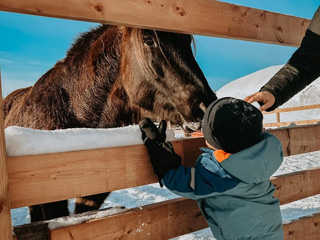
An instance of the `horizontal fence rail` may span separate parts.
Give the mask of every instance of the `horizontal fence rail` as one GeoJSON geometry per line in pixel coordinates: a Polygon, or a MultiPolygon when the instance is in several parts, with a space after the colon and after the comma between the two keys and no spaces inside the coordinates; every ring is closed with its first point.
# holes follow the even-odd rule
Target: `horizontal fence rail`
{"type": "MultiPolygon", "coordinates": [[[[86,235],[85,239],[138,239],[159,239],[159,240],[172,238],[209,227],[208,226],[195,201],[191,200],[185,200],[180,198],[160,203],[155,204],[142,209],[133,209],[128,212],[100,219],[98,223],[91,221],[68,227],[57,229],[49,229],[49,234],[52,240],[62,239],[67,240],[77,239],[80,240],[86,235]],[[107,229],[106,226],[112,226],[107,229]]],[[[306,217],[284,224],[284,235],[286,240],[319,239],[320,230],[318,225],[320,218],[320,213],[306,217]]]]}
{"type": "Polygon", "coordinates": [[[314,124],[320,122],[320,119],[305,120],[297,121],[293,121],[281,122],[280,117],[280,113],[293,112],[305,110],[320,109],[320,104],[315,104],[313,105],[309,105],[296,107],[286,108],[277,109],[273,111],[269,112],[265,112],[262,114],[268,115],[272,114],[276,114],[276,118],[277,122],[275,123],[266,123],[265,122],[264,127],[278,127],[287,126],[293,123],[299,125],[314,124]]]}
{"type": "Polygon", "coordinates": [[[297,106],[298,107],[283,108],[277,109],[273,111],[269,112],[264,112],[264,114],[269,114],[280,113],[289,112],[305,110],[318,109],[320,108],[320,104],[313,104],[313,105],[297,106]]]}
{"type": "Polygon", "coordinates": [[[320,229],[319,225],[320,221],[320,213],[316,213],[293,221],[289,223],[284,225],[284,239],[289,240],[319,240],[320,236],[320,229]]]}
{"type": "MultiPolygon", "coordinates": [[[[132,239],[136,240],[143,239],[168,239],[199,230],[203,229],[208,227],[207,223],[201,213],[194,200],[176,199],[151,205],[141,209],[133,209],[127,212],[108,217],[93,221],[89,221],[81,224],[58,229],[49,229],[49,235],[52,240],[62,239],[67,240],[77,239],[80,240],[84,239],[83,236],[86,236],[85,240],[92,239],[132,239]],[[105,227],[110,225],[110,228],[105,227]]],[[[284,239],[289,240],[300,240],[305,239],[318,240],[320,233],[319,223],[320,219],[320,212],[291,222],[284,225],[284,239]]]]}
{"type": "Polygon", "coordinates": [[[182,1],[170,0],[152,1],[154,0],[106,0],[102,1],[96,0],[70,0],[66,1],[56,0],[47,1],[41,0],[0,0],[0,11],[6,11],[44,16],[62,18],[104,23],[170,31],[202,35],[260,42],[293,46],[298,46],[300,43],[311,20],[272,12],[211,0],[186,0],[182,1]]]}
{"type": "Polygon", "coordinates": [[[305,120],[297,121],[293,121],[279,122],[281,121],[274,123],[266,123],[262,125],[266,128],[273,127],[284,127],[288,126],[292,124],[299,125],[303,125],[316,124],[320,122],[320,119],[315,119],[311,120],[305,120]]]}
{"type": "MultiPolygon", "coordinates": [[[[126,212],[110,216],[82,222],[77,224],[59,228],[47,229],[48,222],[34,224],[33,228],[41,230],[38,234],[42,237],[49,234],[51,240],[55,240],[62,239],[66,240],[71,239],[83,240],[96,239],[94,240],[115,239],[168,239],[199,230],[208,227],[208,226],[197,205],[196,201],[182,198],[175,199],[131,209],[126,212]]],[[[287,203],[320,193],[320,187],[318,183],[320,179],[320,168],[317,168],[309,170],[272,177],[272,182],[276,188],[275,196],[280,199],[281,204],[287,203]]],[[[301,220],[304,227],[295,228],[299,221],[295,221],[284,225],[286,239],[292,239],[301,240],[300,236],[305,233],[310,234],[307,236],[315,236],[319,237],[319,230],[317,226],[319,219],[319,215],[315,215],[301,220]]],[[[30,229],[30,225],[16,227],[16,232],[25,237],[25,231],[30,229]]],[[[311,240],[317,238],[307,238],[311,240]]],[[[82,213],[79,218],[83,217],[82,213]]]]}

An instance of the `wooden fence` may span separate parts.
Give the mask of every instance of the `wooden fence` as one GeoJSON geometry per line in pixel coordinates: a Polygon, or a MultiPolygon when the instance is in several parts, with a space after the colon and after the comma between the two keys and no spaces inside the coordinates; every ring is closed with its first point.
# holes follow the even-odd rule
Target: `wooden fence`
{"type": "Polygon", "coordinates": [[[265,122],[264,127],[281,127],[291,125],[289,124],[293,123],[297,125],[314,124],[320,122],[320,119],[305,120],[297,121],[290,121],[282,122],[280,118],[280,113],[294,112],[299,111],[305,110],[318,109],[320,110],[320,104],[312,104],[314,105],[309,105],[296,107],[286,108],[277,109],[271,112],[264,112],[265,115],[274,114],[276,114],[276,122],[274,123],[266,123],[265,122]]]}
{"type": "MultiPolygon", "coordinates": [[[[6,11],[45,16],[124,25],[227,38],[294,46],[298,46],[309,23],[307,19],[210,0],[112,0],[97,1],[73,0],[64,1],[54,0],[50,1],[38,0],[0,0],[0,11],[6,11]]],[[[2,105],[2,96],[0,97],[0,240],[12,239],[12,231],[10,209],[37,204],[138,186],[156,182],[145,147],[141,145],[103,149],[14,157],[6,157],[2,105]]],[[[47,223],[32,224],[15,228],[18,239],[65,239],[167,239],[208,227],[194,201],[180,198],[133,209],[122,213],[56,229],[48,229],[47,223]],[[35,234],[43,232],[42,236],[35,234]]],[[[320,193],[320,167],[273,178],[272,182],[276,187],[276,195],[283,204],[320,193]]],[[[286,129],[274,129],[269,131],[280,139],[286,156],[320,150],[320,124],[286,129]]],[[[319,223],[320,219],[319,213],[284,225],[285,239],[300,239],[320,239],[319,223]]],[[[203,138],[181,140],[174,142],[175,149],[182,157],[185,165],[191,166],[199,152],[199,147],[204,145],[203,138]]]]}
{"type": "MultiPolygon", "coordinates": [[[[293,123],[293,124],[298,125],[302,125],[315,124],[320,123],[320,119],[316,119],[304,120],[297,121],[295,120],[282,122],[280,117],[280,113],[294,112],[299,111],[307,110],[318,109],[320,110],[320,104],[312,104],[314,105],[309,105],[294,107],[277,109],[273,111],[269,112],[263,112],[264,115],[268,115],[275,114],[276,116],[276,122],[270,123],[264,123],[263,126],[264,128],[281,127],[288,126],[293,123]]],[[[189,134],[193,137],[203,137],[203,133],[200,131],[189,134]]]]}

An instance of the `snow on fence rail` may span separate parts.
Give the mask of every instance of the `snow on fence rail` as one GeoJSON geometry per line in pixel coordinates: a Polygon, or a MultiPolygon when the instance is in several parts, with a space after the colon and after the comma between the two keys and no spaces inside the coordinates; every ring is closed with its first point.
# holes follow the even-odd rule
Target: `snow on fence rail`
{"type": "MultiPolygon", "coordinates": [[[[45,16],[133,26],[178,32],[237,39],[293,46],[299,45],[309,23],[307,19],[210,0],[161,1],[119,0],[92,1],[78,0],[60,1],[28,0],[1,0],[0,11],[5,11],[45,16]]],[[[54,201],[84,195],[116,190],[156,182],[145,148],[141,145],[71,152],[46,154],[30,156],[7,157],[5,148],[2,107],[0,107],[0,222],[0,239],[12,239],[10,208],[54,201]],[[94,175],[91,171],[93,165],[98,166],[94,175]],[[85,183],[94,180],[95,184],[90,186],[85,183]],[[119,174],[125,177],[119,181],[119,174]],[[49,188],[53,183],[56,188],[49,188]],[[113,158],[107,158],[111,153],[113,158]]],[[[206,223],[194,201],[180,198],[134,209],[121,213],[61,228],[48,230],[47,223],[30,224],[16,228],[20,239],[36,239],[34,233],[45,233],[39,239],[131,239],[166,239],[207,227],[206,223]]],[[[280,198],[282,204],[319,193],[320,168],[303,171],[276,177],[271,180],[276,186],[276,196],[280,198]]],[[[282,141],[285,156],[314,151],[320,149],[319,139],[320,125],[269,130],[282,141]]],[[[286,239],[302,239],[306,236],[311,239],[319,239],[319,214],[284,225],[286,239]]],[[[184,164],[191,166],[198,153],[198,147],[204,145],[203,138],[174,141],[175,150],[183,157],[184,164]]],[[[2,97],[0,91],[0,106],[2,106],[2,97]]]]}

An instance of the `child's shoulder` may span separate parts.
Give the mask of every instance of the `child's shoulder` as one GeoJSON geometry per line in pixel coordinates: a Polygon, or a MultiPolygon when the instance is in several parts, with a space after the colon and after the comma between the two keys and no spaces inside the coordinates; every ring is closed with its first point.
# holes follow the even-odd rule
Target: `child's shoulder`
{"type": "Polygon", "coordinates": [[[202,153],[203,152],[198,158],[196,164],[196,166],[205,168],[206,170],[210,172],[218,175],[221,177],[230,177],[229,175],[219,163],[215,157],[214,154],[214,150],[206,148],[201,148],[202,153]]]}

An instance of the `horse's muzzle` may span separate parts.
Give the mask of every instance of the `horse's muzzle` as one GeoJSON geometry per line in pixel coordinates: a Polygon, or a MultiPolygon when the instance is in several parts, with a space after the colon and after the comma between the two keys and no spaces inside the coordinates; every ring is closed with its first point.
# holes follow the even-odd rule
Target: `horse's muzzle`
{"type": "Polygon", "coordinates": [[[183,128],[184,132],[189,133],[195,132],[201,130],[201,123],[199,122],[184,122],[182,125],[182,130],[183,128]]]}

